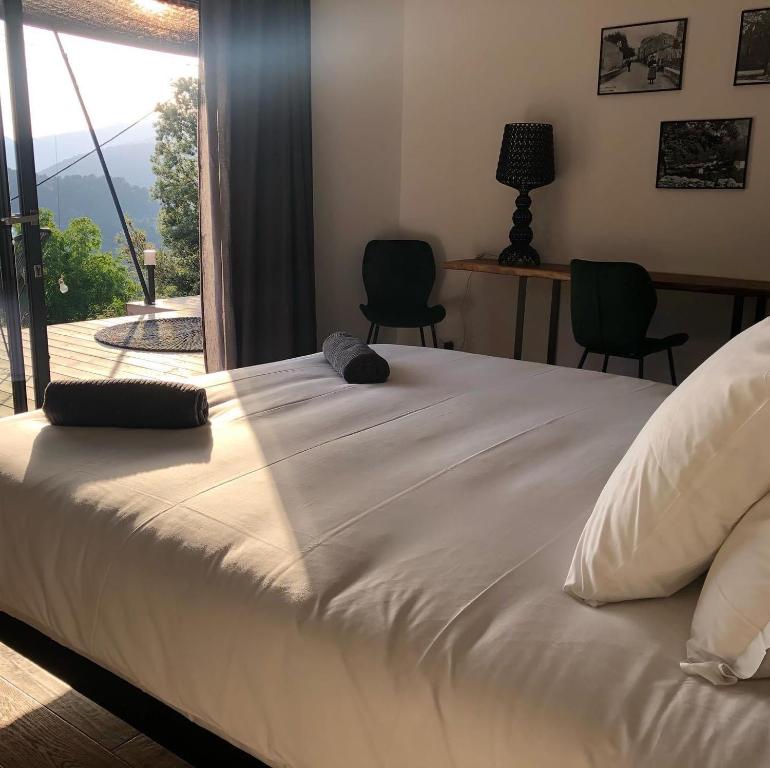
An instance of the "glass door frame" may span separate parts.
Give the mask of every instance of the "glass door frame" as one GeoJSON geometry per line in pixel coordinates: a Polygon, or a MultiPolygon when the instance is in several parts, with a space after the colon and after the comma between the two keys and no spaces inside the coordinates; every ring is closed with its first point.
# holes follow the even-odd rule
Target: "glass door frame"
{"type": "MultiPolygon", "coordinates": [[[[21,226],[25,261],[30,312],[30,337],[31,359],[36,408],[42,406],[45,388],[50,380],[50,373],[42,250],[35,164],[23,28],[23,0],[4,0],[6,45],[16,154],[20,208],[18,215],[11,215],[9,201],[7,211],[0,211],[0,225],[4,231],[0,241],[4,266],[15,259],[11,234],[13,226],[21,226]]],[[[17,381],[13,378],[15,412],[26,410],[26,375],[20,327],[16,339],[19,345],[12,341],[9,345],[12,374],[21,367],[25,396],[17,398],[17,381]]],[[[15,266],[5,273],[4,297],[14,300],[7,307],[7,314],[19,319],[17,294],[15,266]]],[[[4,148],[4,136],[0,121],[0,139],[3,143],[0,196],[3,200],[0,207],[5,207],[8,171],[4,148]]]]}
{"type": "Polygon", "coordinates": [[[12,227],[3,223],[12,219],[12,213],[2,108],[0,104],[0,298],[3,308],[4,329],[11,379],[13,407],[15,413],[25,412],[28,408],[22,329],[19,305],[18,280],[12,232],[12,227]]]}

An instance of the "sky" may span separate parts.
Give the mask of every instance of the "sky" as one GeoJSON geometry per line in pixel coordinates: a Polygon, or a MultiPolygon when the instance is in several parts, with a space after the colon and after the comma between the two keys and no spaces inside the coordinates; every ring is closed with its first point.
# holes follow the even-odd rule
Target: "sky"
{"type": "Polygon", "coordinates": [[[655,23],[616,28],[626,33],[629,45],[634,48],[638,48],[644,38],[650,37],[665,32],[676,36],[678,25],[678,21],[671,22],[655,23]]]}
{"type": "MultiPolygon", "coordinates": [[[[99,128],[127,125],[154,109],[156,104],[169,98],[172,92],[171,82],[178,77],[198,75],[198,58],[157,52],[61,34],[63,44],[81,89],[87,107],[100,139],[108,138],[99,128]]],[[[47,30],[25,26],[25,40],[33,132],[36,137],[88,130],[53,33],[47,30]]],[[[10,137],[14,136],[10,117],[10,98],[4,32],[0,36],[0,91],[5,132],[10,137]]]]}

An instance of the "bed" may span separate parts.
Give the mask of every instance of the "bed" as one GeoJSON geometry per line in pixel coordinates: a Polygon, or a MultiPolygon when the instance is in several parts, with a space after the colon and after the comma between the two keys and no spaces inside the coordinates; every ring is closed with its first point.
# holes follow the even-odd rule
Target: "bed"
{"type": "Polygon", "coordinates": [[[699,584],[668,598],[591,609],[566,596],[561,589],[577,538],[608,475],[640,428],[671,390],[663,385],[603,374],[438,350],[379,345],[392,366],[391,380],[383,386],[349,386],[317,356],[204,377],[212,407],[210,427],[182,433],[52,428],[38,412],[0,421],[0,608],[125,679],[276,768],[424,768],[630,766],[757,766],[770,764],[770,681],[751,681],[722,690],[679,670],[699,584]]]}

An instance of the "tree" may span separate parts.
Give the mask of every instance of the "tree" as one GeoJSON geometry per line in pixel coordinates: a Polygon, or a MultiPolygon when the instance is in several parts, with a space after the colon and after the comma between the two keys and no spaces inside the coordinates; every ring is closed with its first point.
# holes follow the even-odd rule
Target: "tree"
{"type": "Polygon", "coordinates": [[[635,57],[636,51],[628,42],[626,34],[618,30],[610,33],[605,36],[605,40],[616,45],[620,49],[624,59],[629,59],[635,57]]]}
{"type": "Polygon", "coordinates": [[[198,116],[198,79],[190,77],[177,79],[174,83],[174,95],[169,101],[157,105],[156,146],[152,158],[152,166],[157,179],[152,189],[152,196],[162,204],[157,225],[165,246],[162,258],[158,256],[158,278],[174,296],[200,293],[199,260],[199,218],[197,128],[198,116]]]}
{"type": "Polygon", "coordinates": [[[41,213],[41,227],[49,229],[51,233],[44,246],[44,287],[49,323],[63,323],[102,317],[119,316],[125,313],[125,303],[136,296],[136,287],[125,267],[112,254],[101,251],[102,233],[93,221],[86,217],[74,218],[65,229],[57,228],[52,211],[43,209],[41,213]],[[63,294],[60,282],[62,278],[68,290],[63,294]]]}
{"type": "MultiPolygon", "coordinates": [[[[199,274],[197,261],[194,270],[186,267],[183,261],[167,250],[155,248],[144,231],[135,225],[131,219],[127,217],[127,223],[133,244],[141,264],[141,254],[145,249],[152,248],[156,249],[156,297],[164,297],[189,296],[199,294],[199,274]]],[[[120,234],[115,237],[120,260],[126,267],[129,273],[133,277],[135,271],[129,250],[126,245],[125,237],[120,234]]],[[[137,278],[137,289],[141,290],[137,278]]]]}
{"type": "MultiPolygon", "coordinates": [[[[137,293],[142,299],[141,285],[136,274],[136,268],[133,262],[129,248],[127,246],[125,237],[122,233],[118,233],[115,237],[115,241],[118,259],[125,268],[136,288],[137,293]]],[[[141,267],[143,250],[154,247],[149,242],[146,233],[136,225],[130,217],[126,217],[126,222],[135,251],[141,267]]]]}

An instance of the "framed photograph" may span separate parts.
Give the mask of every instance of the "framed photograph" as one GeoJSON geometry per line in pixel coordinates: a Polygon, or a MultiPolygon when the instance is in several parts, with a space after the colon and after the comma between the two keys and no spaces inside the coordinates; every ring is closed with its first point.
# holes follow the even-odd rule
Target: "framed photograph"
{"type": "Polygon", "coordinates": [[[770,8],[743,11],[741,21],[741,28],[734,85],[770,84],[770,8]]]}
{"type": "Polygon", "coordinates": [[[686,43],[687,19],[675,19],[665,21],[651,22],[604,28],[601,33],[600,61],[598,91],[599,95],[652,92],[681,90],[686,43]]]}
{"type": "Polygon", "coordinates": [[[664,189],[745,189],[752,124],[752,118],[677,121],[665,122],[661,125],[657,179],[657,187],[664,189]]]}

